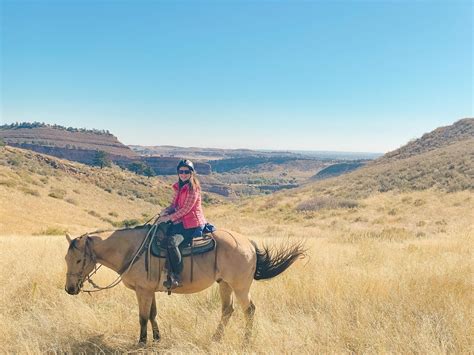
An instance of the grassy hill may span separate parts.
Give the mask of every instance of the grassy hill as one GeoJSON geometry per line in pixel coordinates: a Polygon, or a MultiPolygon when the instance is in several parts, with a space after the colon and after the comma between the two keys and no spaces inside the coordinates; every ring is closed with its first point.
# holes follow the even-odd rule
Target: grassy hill
{"type": "Polygon", "coordinates": [[[107,131],[80,129],[34,122],[35,123],[26,123],[6,125],[0,126],[0,136],[7,144],[18,146],[24,145],[49,147],[53,148],[66,148],[72,150],[93,150],[91,151],[101,150],[113,155],[126,157],[135,160],[138,156],[129,147],[122,144],[114,135],[107,131]]]}
{"type": "Polygon", "coordinates": [[[472,140],[474,137],[474,118],[464,118],[449,126],[440,127],[430,132],[425,134],[420,138],[412,141],[400,148],[386,154],[378,160],[380,162],[384,162],[407,158],[418,155],[454,144],[461,142],[472,140]]]}
{"type": "Polygon", "coordinates": [[[159,211],[161,206],[167,205],[171,198],[171,191],[168,184],[157,178],[148,178],[134,174],[116,167],[100,169],[77,163],[59,159],[31,151],[7,146],[0,148],[0,226],[0,233],[37,234],[61,234],[66,230],[73,233],[98,228],[115,228],[145,221],[159,211]]]}
{"type": "Polygon", "coordinates": [[[139,161],[140,157],[127,146],[123,144],[113,135],[107,131],[80,129],[42,123],[34,122],[32,123],[18,123],[0,126],[0,140],[10,146],[18,147],[30,150],[68,160],[75,161],[91,165],[95,165],[95,161],[98,151],[104,152],[108,159],[122,166],[127,166],[133,162],[139,161]]]}
{"type": "Polygon", "coordinates": [[[357,198],[366,197],[375,192],[400,191],[416,191],[434,188],[442,191],[451,192],[474,189],[474,119],[463,119],[450,126],[437,129],[410,143],[393,152],[388,153],[382,157],[351,173],[325,181],[309,184],[300,190],[302,195],[316,196],[321,194],[351,198],[357,198]]]}

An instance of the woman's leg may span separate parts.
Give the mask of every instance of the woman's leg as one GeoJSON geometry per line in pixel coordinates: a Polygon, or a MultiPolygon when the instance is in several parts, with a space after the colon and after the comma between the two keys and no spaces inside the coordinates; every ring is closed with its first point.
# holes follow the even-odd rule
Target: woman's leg
{"type": "Polygon", "coordinates": [[[179,249],[179,245],[183,242],[184,238],[183,234],[185,230],[182,223],[172,225],[168,232],[167,242],[166,246],[168,251],[168,255],[171,272],[170,275],[171,279],[171,283],[170,287],[176,287],[180,285],[180,274],[182,271],[183,265],[182,260],[181,253],[179,249]]]}

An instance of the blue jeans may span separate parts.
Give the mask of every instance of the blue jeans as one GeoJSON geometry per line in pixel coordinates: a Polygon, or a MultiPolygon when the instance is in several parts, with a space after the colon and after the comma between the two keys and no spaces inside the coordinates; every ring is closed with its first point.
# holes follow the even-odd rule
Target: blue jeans
{"type": "Polygon", "coordinates": [[[176,234],[180,234],[184,236],[184,240],[180,245],[180,247],[190,246],[192,242],[192,239],[198,237],[202,236],[202,233],[204,226],[199,226],[195,228],[187,228],[189,229],[184,228],[183,224],[181,223],[177,223],[179,224],[172,224],[168,230],[167,232],[167,236],[172,236],[176,234]]]}

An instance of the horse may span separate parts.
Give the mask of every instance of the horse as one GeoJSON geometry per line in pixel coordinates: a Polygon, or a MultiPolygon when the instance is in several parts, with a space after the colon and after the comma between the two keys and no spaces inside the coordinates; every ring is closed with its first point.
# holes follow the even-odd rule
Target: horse
{"type": "MultiPolygon", "coordinates": [[[[224,230],[218,230],[212,233],[217,245],[214,250],[201,254],[192,256],[194,265],[190,262],[191,257],[183,257],[184,265],[182,276],[182,286],[171,291],[178,294],[189,294],[199,292],[218,282],[222,307],[221,319],[211,340],[220,341],[224,334],[224,330],[234,310],[233,294],[245,313],[246,325],[244,336],[246,340],[250,340],[256,308],[249,293],[252,281],[272,278],[282,273],[298,259],[306,254],[302,242],[289,243],[285,245],[259,248],[255,242],[240,234],[224,230]]],[[[76,295],[82,290],[84,282],[96,268],[97,263],[109,268],[121,275],[121,279],[126,287],[135,291],[138,302],[140,331],[138,344],[143,347],[147,341],[147,324],[150,320],[154,341],[160,341],[160,332],[156,318],[157,312],[155,292],[168,291],[162,284],[164,261],[160,266],[160,280],[152,280],[147,275],[145,256],[138,254],[146,239],[152,226],[145,225],[139,227],[87,233],[74,239],[69,234],[65,235],[70,245],[65,257],[67,268],[65,290],[69,295],[76,295]]]]}

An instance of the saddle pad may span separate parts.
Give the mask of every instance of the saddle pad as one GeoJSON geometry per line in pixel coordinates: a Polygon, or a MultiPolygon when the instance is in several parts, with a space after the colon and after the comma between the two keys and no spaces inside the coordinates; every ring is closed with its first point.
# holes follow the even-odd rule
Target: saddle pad
{"type": "MultiPolygon", "coordinates": [[[[214,250],[216,243],[214,239],[210,236],[202,236],[204,237],[194,238],[193,241],[193,246],[188,246],[181,248],[179,248],[181,252],[182,257],[189,256],[192,254],[195,255],[202,254],[212,250],[214,250]]],[[[167,250],[160,247],[159,243],[153,241],[151,248],[151,254],[160,258],[167,258],[167,250]]]]}

